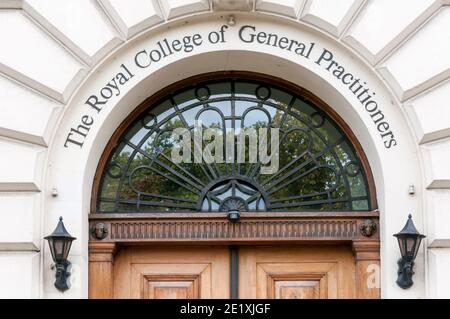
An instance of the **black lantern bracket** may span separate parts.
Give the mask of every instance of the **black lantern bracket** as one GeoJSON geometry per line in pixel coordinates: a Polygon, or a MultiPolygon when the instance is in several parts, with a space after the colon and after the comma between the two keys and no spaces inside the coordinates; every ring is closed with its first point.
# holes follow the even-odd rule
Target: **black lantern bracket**
{"type": "Polygon", "coordinates": [[[71,265],[70,261],[66,261],[62,263],[56,263],[51,266],[51,269],[56,271],[55,275],[56,281],[55,279],[54,285],[59,291],[63,292],[69,289],[70,287],[69,282],[69,278],[71,274],[70,270],[71,266],[71,265]]]}
{"type": "Polygon", "coordinates": [[[63,218],[61,216],[57,225],[53,233],[43,238],[48,241],[50,249],[54,264],[51,268],[56,270],[55,277],[56,279],[54,285],[59,291],[64,292],[70,288],[69,282],[71,263],[67,259],[71,247],[72,241],[76,240],[76,238],[71,236],[66,229],[63,222],[63,218]]]}
{"type": "Polygon", "coordinates": [[[416,228],[412,220],[412,216],[413,215],[409,214],[408,219],[403,229],[399,233],[392,235],[397,238],[401,254],[401,257],[398,261],[398,272],[397,270],[398,277],[396,282],[398,286],[404,289],[410,288],[414,283],[412,278],[414,274],[414,261],[417,255],[422,239],[426,237],[425,235],[419,233],[416,228]]]}

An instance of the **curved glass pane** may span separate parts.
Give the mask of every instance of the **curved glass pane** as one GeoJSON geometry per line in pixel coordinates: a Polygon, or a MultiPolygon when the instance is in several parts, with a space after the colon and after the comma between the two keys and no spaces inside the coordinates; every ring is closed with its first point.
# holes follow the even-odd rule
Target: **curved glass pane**
{"type": "Polygon", "coordinates": [[[150,106],[124,133],[109,159],[102,177],[98,201],[98,212],[126,212],[225,211],[235,209],[242,211],[346,211],[370,209],[369,204],[367,182],[360,160],[347,138],[330,117],[302,97],[264,83],[235,80],[224,80],[205,83],[176,92],[158,104],[150,106]],[[278,168],[270,173],[264,173],[260,154],[262,141],[266,141],[271,156],[278,155],[278,168]],[[271,139],[278,129],[278,148],[271,149],[271,139]],[[174,149],[183,156],[181,161],[174,159],[174,149]],[[189,152],[182,152],[182,140],[189,146],[189,152]],[[195,138],[198,132],[202,133],[199,145],[195,138]],[[266,136],[259,134],[261,129],[266,129],[266,136]],[[209,154],[210,160],[205,159],[205,151],[209,154]],[[208,144],[217,146],[208,149],[208,144]],[[257,136],[247,133],[256,132],[257,136]]]}

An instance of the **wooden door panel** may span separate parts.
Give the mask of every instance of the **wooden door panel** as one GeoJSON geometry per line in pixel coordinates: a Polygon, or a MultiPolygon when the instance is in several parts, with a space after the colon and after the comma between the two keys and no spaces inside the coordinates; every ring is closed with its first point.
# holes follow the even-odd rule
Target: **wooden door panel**
{"type": "MultiPolygon", "coordinates": [[[[350,248],[340,247],[329,248],[319,247],[311,248],[297,247],[240,247],[239,252],[239,298],[313,299],[336,298],[355,298],[355,262],[350,248]]],[[[154,248],[133,246],[120,249],[116,256],[114,268],[114,298],[137,298],[164,299],[181,298],[186,299],[209,298],[229,298],[230,263],[228,247],[164,247],[154,248]]]]}
{"type": "Polygon", "coordinates": [[[350,298],[354,297],[355,283],[355,272],[353,256],[350,250],[338,248],[333,249],[325,248],[291,248],[241,248],[240,252],[239,291],[240,298],[303,299],[350,298]]]}
{"type": "Polygon", "coordinates": [[[197,275],[176,275],[172,274],[167,276],[161,275],[143,275],[143,298],[148,299],[196,299],[200,298],[201,293],[199,282],[201,277],[197,275]]]}
{"type": "Polygon", "coordinates": [[[257,263],[257,298],[283,298],[300,299],[304,298],[309,299],[314,299],[337,298],[337,290],[336,263],[317,263],[313,262],[301,263],[296,263],[280,261],[275,263],[257,263]]]}
{"type": "Polygon", "coordinates": [[[163,298],[170,299],[183,298],[188,299],[211,298],[211,264],[181,264],[155,263],[153,264],[132,264],[131,292],[131,297],[136,299],[143,298],[159,299],[163,298]]]}
{"type": "Polygon", "coordinates": [[[229,255],[227,247],[214,248],[208,247],[163,247],[159,248],[137,247],[128,247],[121,250],[117,256],[114,277],[114,297],[119,298],[172,299],[225,298],[229,297],[229,255]]]}
{"type": "Polygon", "coordinates": [[[273,290],[268,290],[274,292],[273,296],[269,296],[269,298],[278,299],[319,299],[321,291],[320,288],[320,281],[291,280],[289,281],[275,281],[273,290]]]}

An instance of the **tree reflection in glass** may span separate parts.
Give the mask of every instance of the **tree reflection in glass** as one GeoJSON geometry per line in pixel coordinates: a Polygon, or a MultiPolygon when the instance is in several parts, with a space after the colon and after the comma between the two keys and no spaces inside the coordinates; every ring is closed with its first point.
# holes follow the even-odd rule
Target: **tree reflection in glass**
{"type": "Polygon", "coordinates": [[[234,198],[240,203],[240,209],[248,211],[346,211],[370,209],[369,204],[366,177],[359,158],[347,138],[333,121],[324,112],[301,97],[263,83],[230,80],[226,81],[203,83],[195,87],[187,88],[167,97],[156,105],[150,106],[124,133],[109,159],[100,184],[98,207],[98,212],[132,212],[221,211],[226,210],[227,199],[234,198]],[[223,135],[224,140],[231,137],[236,145],[239,132],[245,129],[279,128],[279,170],[273,174],[261,174],[261,163],[249,163],[249,137],[245,136],[244,163],[236,163],[236,147],[232,163],[223,162],[207,163],[194,163],[195,142],[191,143],[191,163],[175,163],[171,157],[171,150],[180,142],[172,137],[173,130],[177,128],[188,128],[193,134],[195,123],[201,123],[203,129],[211,129],[223,135]],[[235,134],[226,135],[227,131],[235,134]]]}

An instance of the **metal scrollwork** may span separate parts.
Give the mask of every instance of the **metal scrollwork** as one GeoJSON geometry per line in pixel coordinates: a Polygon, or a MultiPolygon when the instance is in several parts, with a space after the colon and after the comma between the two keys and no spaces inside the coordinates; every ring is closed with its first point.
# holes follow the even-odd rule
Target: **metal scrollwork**
{"type": "MultiPolygon", "coordinates": [[[[346,136],[339,127],[325,112],[303,97],[264,82],[230,79],[228,80],[204,82],[172,93],[156,105],[152,105],[141,114],[122,135],[108,161],[100,185],[97,211],[106,213],[173,212],[224,211],[224,200],[229,197],[239,197],[244,202],[240,211],[370,211],[367,181],[360,159],[346,136]],[[266,175],[261,172],[264,165],[260,162],[250,161],[249,146],[244,153],[245,163],[238,162],[238,152],[232,155],[232,159],[221,162],[189,161],[177,162],[172,159],[171,153],[177,142],[171,135],[178,128],[187,129],[193,133],[198,122],[205,128],[214,130],[238,149],[239,132],[248,129],[270,128],[279,130],[279,166],[275,173],[266,175]],[[233,135],[227,135],[231,129],[233,135]]],[[[369,238],[375,230],[374,225],[365,225],[361,232],[369,238]]],[[[101,239],[106,236],[106,229],[98,228],[93,233],[95,238],[101,239]]],[[[197,146],[193,143],[192,157],[197,146]]]]}

